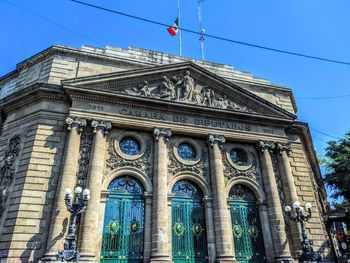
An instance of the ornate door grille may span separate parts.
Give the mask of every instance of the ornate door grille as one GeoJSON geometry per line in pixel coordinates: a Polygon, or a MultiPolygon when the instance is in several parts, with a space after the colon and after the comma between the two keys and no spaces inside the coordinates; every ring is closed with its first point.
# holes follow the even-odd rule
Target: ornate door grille
{"type": "Polygon", "coordinates": [[[201,193],[198,188],[188,181],[179,181],[174,186],[172,191],[175,196],[172,201],[172,254],[174,263],[191,262],[207,262],[207,246],[206,237],[205,216],[205,212],[201,193]]]}
{"type": "Polygon", "coordinates": [[[230,192],[230,199],[229,203],[231,215],[233,236],[234,242],[236,261],[243,263],[259,263],[266,262],[263,238],[261,228],[261,226],[258,209],[255,197],[251,190],[242,185],[234,185],[230,192]]]}
{"type": "Polygon", "coordinates": [[[107,200],[105,212],[104,228],[103,233],[101,255],[101,262],[111,263],[128,262],[142,262],[143,260],[144,217],[144,208],[143,191],[141,185],[135,180],[129,177],[123,177],[115,180],[109,186],[110,195],[107,200]]]}

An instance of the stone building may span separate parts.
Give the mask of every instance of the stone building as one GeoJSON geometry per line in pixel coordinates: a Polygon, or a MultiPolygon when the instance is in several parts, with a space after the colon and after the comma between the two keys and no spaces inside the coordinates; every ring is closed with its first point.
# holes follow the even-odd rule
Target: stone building
{"type": "Polygon", "coordinates": [[[61,250],[69,227],[70,214],[65,205],[65,189],[79,186],[90,189],[91,195],[87,209],[78,222],[78,246],[81,256],[80,261],[105,262],[291,262],[297,258],[300,242],[298,227],[285,216],[284,207],[298,200],[303,204],[310,201],[313,206],[312,218],[306,226],[315,248],[326,259],[330,259],[326,233],[321,215],[324,211],[325,194],[307,123],[297,121],[295,101],[291,90],[224,65],[206,62],[135,48],[122,49],[111,47],[103,49],[84,46],[80,49],[62,46],[53,46],[17,64],[15,70],[0,78],[1,139],[0,144],[0,256],[1,262],[25,262],[54,261],[61,250]]]}

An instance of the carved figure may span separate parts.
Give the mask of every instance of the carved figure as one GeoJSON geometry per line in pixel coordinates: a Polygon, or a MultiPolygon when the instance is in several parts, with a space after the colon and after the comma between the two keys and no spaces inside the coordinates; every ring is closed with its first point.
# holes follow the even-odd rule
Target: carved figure
{"type": "Polygon", "coordinates": [[[204,100],[203,91],[203,87],[199,85],[196,85],[193,91],[192,100],[194,103],[198,104],[202,104],[204,100]]]}
{"type": "Polygon", "coordinates": [[[174,85],[171,80],[169,80],[167,76],[163,76],[162,78],[162,82],[159,84],[158,88],[158,92],[159,98],[166,99],[171,99],[169,100],[175,99],[176,95],[175,89],[174,85]]]}
{"type": "Polygon", "coordinates": [[[206,86],[205,86],[203,90],[203,95],[204,99],[203,104],[210,106],[208,107],[213,107],[213,101],[215,97],[214,91],[210,89],[206,86]]]}
{"type": "Polygon", "coordinates": [[[177,100],[181,100],[192,101],[193,99],[194,81],[192,77],[190,76],[190,72],[188,71],[186,71],[184,76],[182,78],[177,84],[177,100]]]}
{"type": "Polygon", "coordinates": [[[144,81],[140,88],[140,95],[148,97],[148,95],[149,97],[151,93],[148,86],[148,82],[146,81],[144,81]]]}

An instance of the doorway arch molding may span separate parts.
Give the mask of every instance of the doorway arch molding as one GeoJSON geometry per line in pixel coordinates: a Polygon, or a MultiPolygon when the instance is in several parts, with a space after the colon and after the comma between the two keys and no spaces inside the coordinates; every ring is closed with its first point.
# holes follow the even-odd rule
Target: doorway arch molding
{"type": "Polygon", "coordinates": [[[231,188],[235,185],[240,184],[244,185],[250,189],[254,194],[257,199],[257,203],[259,204],[264,203],[266,202],[266,198],[264,192],[260,189],[261,187],[260,185],[255,182],[255,181],[248,178],[244,178],[236,177],[238,178],[233,178],[227,183],[226,190],[226,196],[229,197],[229,195],[231,188]]]}
{"type": "Polygon", "coordinates": [[[144,192],[151,194],[153,190],[152,184],[150,178],[143,172],[136,168],[127,166],[125,167],[121,167],[114,170],[109,173],[104,179],[102,186],[102,191],[107,191],[108,187],[113,180],[119,177],[125,176],[129,176],[133,177],[139,181],[142,185],[144,189],[144,192]]]}
{"type": "Polygon", "coordinates": [[[208,184],[204,178],[195,173],[187,172],[183,172],[185,173],[179,173],[172,177],[169,182],[168,185],[168,194],[171,195],[172,195],[172,190],[175,183],[181,180],[186,180],[190,181],[194,183],[199,187],[202,192],[204,197],[211,197],[211,193],[210,188],[208,184]]]}

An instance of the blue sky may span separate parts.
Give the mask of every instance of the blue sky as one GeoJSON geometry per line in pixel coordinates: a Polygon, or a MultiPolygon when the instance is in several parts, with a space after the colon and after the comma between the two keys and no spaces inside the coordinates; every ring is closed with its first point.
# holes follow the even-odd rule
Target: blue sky
{"type": "MultiPolygon", "coordinates": [[[[170,37],[165,28],[119,16],[79,5],[68,0],[0,0],[0,24],[1,30],[0,53],[0,75],[4,75],[15,68],[16,63],[54,44],[60,44],[77,47],[88,45],[103,47],[107,45],[122,47],[134,46],[178,55],[178,41],[176,37],[170,37]],[[29,13],[8,3],[19,6],[35,14],[29,13]]],[[[350,51],[349,47],[350,1],[302,0],[285,1],[277,0],[264,1],[258,0],[205,0],[202,5],[203,22],[207,33],[237,40],[323,57],[346,61],[350,61],[350,51]]],[[[306,59],[247,47],[207,38],[205,42],[206,60],[231,65],[240,70],[250,72],[255,76],[266,78],[273,83],[289,87],[293,90],[298,106],[298,118],[309,123],[312,128],[336,137],[342,137],[350,128],[350,97],[321,100],[301,99],[307,97],[321,97],[338,96],[350,94],[349,84],[350,80],[350,66],[341,65],[306,59]]],[[[165,23],[172,24],[177,16],[177,0],[127,0],[122,1],[110,0],[83,0],[83,1],[165,23]]],[[[181,22],[183,27],[194,30],[199,30],[196,5],[198,0],[181,0],[181,22]]],[[[198,36],[183,32],[183,55],[187,57],[200,58],[200,52],[198,36]]],[[[325,142],[332,138],[312,130],[315,147],[319,155],[324,154],[325,142]]]]}

